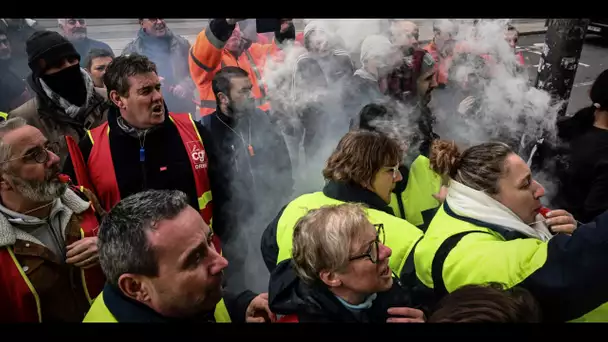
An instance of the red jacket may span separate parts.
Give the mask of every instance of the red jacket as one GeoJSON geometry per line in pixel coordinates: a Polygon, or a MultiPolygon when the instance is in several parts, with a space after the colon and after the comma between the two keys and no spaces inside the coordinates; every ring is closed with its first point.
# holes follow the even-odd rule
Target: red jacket
{"type": "MultiPolygon", "coordinates": [[[[0,247],[0,308],[0,322],[42,322],[44,317],[42,313],[45,303],[41,299],[41,292],[49,289],[57,277],[65,277],[65,274],[55,274],[51,271],[56,269],[57,265],[44,266],[51,263],[41,256],[37,258],[35,251],[47,249],[37,244],[17,238],[14,244],[0,247]],[[24,257],[28,260],[28,264],[19,263],[20,257],[24,257]],[[43,285],[37,288],[34,284],[43,285]],[[45,276],[49,279],[39,279],[45,276]]],[[[65,244],[70,244],[81,238],[96,236],[98,231],[99,223],[91,202],[89,208],[80,214],[73,214],[71,220],[78,220],[80,231],[72,231],[70,223],[66,229],[67,238],[65,244]]],[[[81,284],[77,285],[84,291],[85,300],[90,304],[101,291],[105,282],[105,278],[99,265],[85,269],[79,268],[81,284]]],[[[77,296],[80,294],[76,291],[70,296],[77,296]]],[[[55,308],[55,311],[61,311],[61,308],[55,308]]],[[[74,189],[75,192],[80,190],[74,189]]]]}

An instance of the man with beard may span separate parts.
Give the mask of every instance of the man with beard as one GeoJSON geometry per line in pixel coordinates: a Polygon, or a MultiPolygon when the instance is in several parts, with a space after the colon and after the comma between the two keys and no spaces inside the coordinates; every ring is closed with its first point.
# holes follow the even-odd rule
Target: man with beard
{"type": "Polygon", "coordinates": [[[214,180],[211,184],[211,190],[214,195],[213,226],[225,243],[224,253],[233,266],[227,272],[227,286],[240,290],[251,287],[244,284],[248,264],[259,261],[244,258],[248,255],[243,249],[243,244],[252,241],[258,241],[263,231],[255,229],[264,227],[267,221],[291,198],[294,184],[290,157],[283,137],[276,126],[272,124],[267,114],[256,107],[252,94],[252,84],[246,71],[237,67],[225,67],[218,72],[214,78],[212,87],[217,101],[217,111],[201,119],[205,129],[201,132],[207,148],[210,176],[214,180]],[[245,235],[249,241],[242,241],[245,235]]]}
{"type": "Polygon", "coordinates": [[[100,264],[109,281],[93,304],[83,322],[132,323],[186,322],[191,323],[222,322],[265,322],[274,321],[275,317],[268,307],[268,293],[257,295],[250,291],[244,291],[236,296],[221,290],[222,272],[228,265],[227,260],[213,249],[211,229],[191,206],[185,193],[174,190],[148,190],[125,198],[110,211],[99,230],[100,264]]]}
{"type": "Polygon", "coordinates": [[[26,42],[32,34],[38,30],[36,21],[30,19],[20,18],[5,18],[0,20],[0,26],[6,30],[7,36],[11,47],[14,64],[14,70],[18,77],[25,79],[30,71],[28,65],[28,55],[26,51],[26,42]]]}
{"type": "Polygon", "coordinates": [[[435,62],[429,53],[420,49],[415,49],[410,56],[405,56],[403,65],[395,71],[391,77],[398,81],[391,84],[398,93],[392,92],[393,96],[412,108],[411,125],[417,127],[410,141],[406,142],[409,147],[404,166],[410,167],[407,179],[407,185],[395,189],[397,206],[400,210],[396,212],[397,216],[404,218],[410,223],[425,231],[445,194],[441,178],[430,169],[429,159],[432,141],[440,137],[434,131],[435,119],[429,107],[432,92],[437,86],[434,67],[435,62]]]}
{"type": "Polygon", "coordinates": [[[270,106],[267,96],[267,87],[262,78],[262,72],[265,64],[269,57],[276,55],[285,41],[295,39],[295,29],[292,22],[287,25],[282,25],[280,30],[275,32],[275,38],[271,44],[263,45],[251,42],[254,34],[252,25],[248,25],[240,19],[212,19],[207,28],[198,35],[190,51],[189,58],[189,65],[192,78],[197,86],[200,98],[200,117],[213,113],[216,109],[215,95],[212,89],[212,81],[216,73],[222,68],[228,66],[235,66],[241,68],[247,72],[253,86],[252,91],[257,107],[266,112],[270,112],[270,106]]]}
{"type": "Polygon", "coordinates": [[[3,76],[0,79],[0,111],[4,113],[3,119],[6,119],[6,112],[7,112],[18,107],[31,98],[30,94],[27,88],[26,82],[16,73],[14,63],[14,58],[12,58],[10,42],[9,41],[5,30],[0,27],[0,74],[3,76]]]}
{"type": "Polygon", "coordinates": [[[166,90],[164,94],[164,99],[168,106],[173,111],[177,113],[194,113],[195,107],[193,100],[193,94],[195,87],[190,76],[188,64],[188,54],[190,47],[190,43],[184,38],[175,34],[167,27],[164,19],[158,18],[140,18],[139,21],[141,27],[137,34],[137,37],[123,49],[122,54],[125,55],[136,53],[147,57],[156,64],[159,76],[162,78],[162,85],[166,90]]]}
{"type": "MultiPolygon", "coordinates": [[[[112,50],[109,45],[101,41],[93,39],[87,37],[87,26],[85,18],[67,18],[65,19],[58,19],[58,24],[62,31],[64,37],[68,39],[73,45],[78,53],[83,57],[87,56],[92,49],[101,49],[112,52],[112,50]]],[[[83,68],[85,67],[85,59],[83,58],[80,63],[83,68]]]]}
{"type": "Polygon", "coordinates": [[[24,119],[14,118],[0,124],[0,298],[1,305],[0,322],[78,322],[83,318],[90,306],[90,300],[100,293],[105,280],[98,264],[97,242],[98,216],[102,211],[93,195],[87,190],[81,191],[76,188],[69,188],[59,173],[59,157],[54,153],[55,149],[37,128],[27,125],[24,119]]]}
{"type": "Polygon", "coordinates": [[[37,31],[27,41],[28,62],[32,72],[27,80],[31,89],[35,92],[35,97],[13,111],[9,112],[9,117],[22,117],[31,125],[38,128],[50,142],[59,146],[60,166],[62,167],[68,152],[64,136],[68,136],[77,141],[81,140],[86,134],[86,130],[95,127],[106,121],[108,106],[105,89],[95,87],[91,78],[85,70],[80,67],[79,62],[81,57],[70,42],[59,34],[52,31],[37,31]]]}
{"type": "MultiPolygon", "coordinates": [[[[212,215],[211,191],[207,174],[208,160],[200,135],[203,126],[194,122],[190,114],[177,114],[170,112],[164,102],[156,66],[147,57],[136,54],[116,57],[108,66],[103,80],[113,105],[108,112],[108,120],[103,124],[87,132],[87,137],[78,144],[73,139],[67,138],[70,154],[63,170],[81,185],[95,190],[104,209],[108,211],[122,199],[132,194],[150,189],[174,189],[182,191],[188,195],[190,205],[201,213],[206,223],[210,224],[212,215]]],[[[219,241],[216,236],[214,242],[219,251],[219,241]]]]}

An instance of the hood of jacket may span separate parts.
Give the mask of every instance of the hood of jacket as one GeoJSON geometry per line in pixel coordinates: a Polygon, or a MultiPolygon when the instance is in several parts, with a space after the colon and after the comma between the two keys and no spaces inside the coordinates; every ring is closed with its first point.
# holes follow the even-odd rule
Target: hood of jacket
{"type": "MultiPolygon", "coordinates": [[[[11,212],[5,207],[1,206],[0,211],[0,247],[9,246],[14,245],[17,239],[31,242],[42,245],[40,241],[31,235],[17,228],[11,223],[7,217],[9,214],[14,217],[17,216],[22,219],[22,223],[19,223],[24,225],[31,224],[36,225],[40,224],[40,220],[36,219],[29,221],[26,220],[27,216],[21,215],[17,213],[11,212]]],[[[68,188],[64,194],[60,198],[61,202],[74,213],[79,214],[84,212],[89,208],[90,204],[82,199],[70,189],[68,188]]]]}

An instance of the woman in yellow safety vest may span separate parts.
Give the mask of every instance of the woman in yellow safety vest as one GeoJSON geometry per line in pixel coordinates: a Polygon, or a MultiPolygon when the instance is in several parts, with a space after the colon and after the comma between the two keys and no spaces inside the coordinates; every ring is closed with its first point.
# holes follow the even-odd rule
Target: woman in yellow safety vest
{"type": "Polygon", "coordinates": [[[540,199],[544,194],[544,188],[533,179],[529,168],[524,161],[505,144],[496,142],[473,146],[461,153],[453,142],[437,141],[433,144],[430,163],[435,171],[450,179],[447,196],[415,251],[415,264],[418,277],[428,288],[433,288],[437,298],[466,285],[494,282],[509,288],[520,286],[530,291],[539,302],[545,321],[608,321],[608,290],[608,248],[608,212],[597,217],[594,222],[577,227],[574,218],[564,210],[549,210],[542,207],[540,199]]]}
{"type": "Polygon", "coordinates": [[[328,160],[323,175],[327,182],[322,191],[302,195],[285,206],[268,226],[262,237],[261,248],[265,263],[270,271],[274,270],[277,264],[284,260],[291,258],[294,227],[297,221],[309,211],[327,205],[341,204],[347,202],[364,204],[368,207],[366,211],[371,224],[383,224],[386,240],[386,246],[392,250],[389,265],[394,272],[408,279],[403,281],[407,287],[410,279],[416,280],[413,268],[413,249],[423,235],[422,231],[406,221],[396,217],[388,205],[392,188],[402,178],[398,168],[401,162],[402,151],[398,143],[387,136],[379,133],[366,131],[351,131],[344,136],[328,160]]]}

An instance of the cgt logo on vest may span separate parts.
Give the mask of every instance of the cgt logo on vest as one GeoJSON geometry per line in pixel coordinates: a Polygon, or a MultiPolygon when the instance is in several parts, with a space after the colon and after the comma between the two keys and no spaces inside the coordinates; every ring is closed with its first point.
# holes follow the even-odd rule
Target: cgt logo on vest
{"type": "Polygon", "coordinates": [[[188,143],[188,149],[191,160],[195,167],[195,170],[199,170],[207,168],[208,165],[205,159],[206,155],[202,143],[199,141],[193,141],[188,143]]]}

